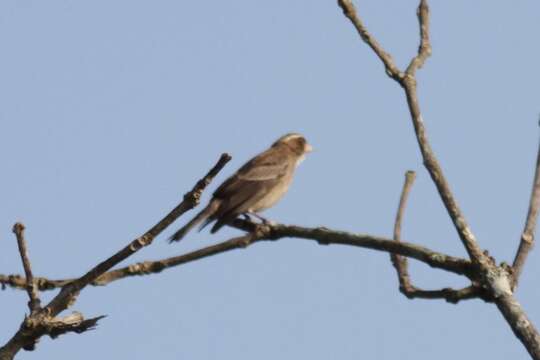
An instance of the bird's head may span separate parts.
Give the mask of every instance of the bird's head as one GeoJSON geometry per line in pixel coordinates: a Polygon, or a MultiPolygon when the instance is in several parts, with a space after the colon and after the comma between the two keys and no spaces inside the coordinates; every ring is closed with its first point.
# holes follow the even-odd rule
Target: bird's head
{"type": "Polygon", "coordinates": [[[313,149],[312,147],[303,136],[297,133],[290,133],[281,137],[275,142],[273,143],[272,147],[282,146],[286,146],[292,150],[297,156],[302,157],[307,153],[311,152],[313,149]]]}

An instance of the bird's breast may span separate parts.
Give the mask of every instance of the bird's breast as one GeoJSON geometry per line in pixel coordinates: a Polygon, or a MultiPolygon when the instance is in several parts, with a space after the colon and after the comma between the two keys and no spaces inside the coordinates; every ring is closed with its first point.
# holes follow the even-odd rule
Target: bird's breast
{"type": "Polygon", "coordinates": [[[271,207],[279,201],[285,194],[288,190],[290,184],[293,178],[292,173],[285,176],[271,189],[263,196],[250,207],[249,211],[254,212],[258,212],[262,211],[271,207]]]}

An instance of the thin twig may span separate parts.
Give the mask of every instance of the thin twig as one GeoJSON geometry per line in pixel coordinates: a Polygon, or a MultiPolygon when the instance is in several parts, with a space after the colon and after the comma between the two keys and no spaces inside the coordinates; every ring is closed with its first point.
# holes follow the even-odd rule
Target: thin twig
{"type": "Polygon", "coordinates": [[[406,74],[414,77],[416,70],[422,67],[426,60],[431,54],[431,46],[429,36],[429,8],[426,0],[421,0],[417,10],[417,16],[419,24],[420,32],[420,43],[417,54],[411,61],[409,65],[406,70],[406,74]]]}
{"type": "Polygon", "coordinates": [[[382,47],[368,31],[362,21],[357,15],[356,9],[351,0],[338,0],[338,4],[341,8],[344,14],[352,23],[355,27],[362,40],[367,43],[383,63],[385,67],[386,74],[390,77],[398,81],[403,77],[403,75],[395,64],[391,55],[385,51],[382,47]]]}
{"type": "Polygon", "coordinates": [[[418,298],[423,299],[443,299],[449,303],[456,304],[463,300],[468,300],[480,298],[487,302],[491,302],[494,300],[490,297],[487,297],[485,293],[484,295],[479,288],[473,285],[460,289],[445,288],[438,290],[422,290],[412,285],[402,292],[407,298],[412,299],[418,298]]]}
{"type": "Polygon", "coordinates": [[[33,279],[33,276],[24,234],[25,227],[22,223],[18,222],[13,225],[13,232],[16,236],[18,247],[24,270],[26,276],[25,287],[29,297],[29,301],[28,304],[31,314],[39,310],[40,308],[40,301],[38,291],[33,279]]]}
{"type": "MultiPolygon", "coordinates": [[[[57,280],[45,278],[46,277],[34,277],[33,282],[39,291],[45,291],[60,288],[71,282],[75,280],[74,278],[57,280]]],[[[12,274],[8,275],[0,274],[0,285],[4,291],[8,287],[16,289],[26,290],[26,277],[22,276],[18,274],[12,274]]]]}
{"type": "MultiPolygon", "coordinates": [[[[401,231],[402,221],[408,197],[416,176],[415,171],[407,171],[405,175],[405,180],[400,198],[394,226],[394,241],[399,242],[401,241],[401,231]]],[[[406,258],[393,253],[390,255],[392,263],[396,270],[401,292],[407,292],[407,290],[412,288],[408,271],[408,264],[406,258]]]]}
{"type": "Polygon", "coordinates": [[[142,248],[151,244],[156,236],[158,235],[183,214],[194,207],[198,204],[202,193],[212,180],[231,158],[229,154],[222,154],[215,166],[200,180],[197,183],[192,190],[185,194],[183,201],[161,220],[141,236],[134,240],[120,251],[104,261],[100,263],[78,279],[70,283],[63,287],[61,292],[46,306],[46,310],[52,314],[55,315],[67,308],[81,290],[93,281],[117,264],[124,260],[138,251],[142,248]]]}
{"type": "Polygon", "coordinates": [[[516,287],[524,265],[526,261],[528,254],[534,245],[534,241],[537,221],[540,204],[540,141],[539,146],[536,163],[535,173],[534,178],[527,216],[524,229],[522,234],[520,243],[513,263],[514,287],[516,287]]]}

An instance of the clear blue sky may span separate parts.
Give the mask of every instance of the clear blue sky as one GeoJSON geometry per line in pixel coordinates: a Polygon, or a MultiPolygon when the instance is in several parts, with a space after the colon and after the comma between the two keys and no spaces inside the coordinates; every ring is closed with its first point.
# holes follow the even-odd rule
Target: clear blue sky
{"type": "MultiPolygon", "coordinates": [[[[301,166],[289,194],[265,215],[281,222],[390,236],[404,172],[409,168],[418,171],[403,229],[404,239],[459,256],[466,256],[421,161],[402,93],[332,1],[66,1],[8,0],[0,2],[0,273],[22,272],[11,227],[16,220],[25,222],[35,274],[56,278],[77,276],[128,243],[163,216],[225,150],[234,157],[217,182],[284,133],[295,130],[304,134],[316,149],[301,166]]],[[[408,300],[398,293],[396,277],[387,254],[349,247],[325,246],[286,238],[278,243],[266,243],[175,268],[155,276],[139,277],[84,291],[73,308],[89,316],[108,314],[95,332],[41,341],[36,352],[19,354],[21,359],[313,359],[525,359],[529,357],[494,306],[475,300],[454,306],[440,301],[408,300]]],[[[537,1],[504,2],[431,1],[433,55],[419,74],[419,96],[431,140],[459,202],[481,244],[500,260],[512,261],[525,217],[538,141],[540,5],[537,1]]],[[[367,26],[402,67],[417,49],[416,0],[364,1],[355,1],[367,26]]],[[[185,217],[129,262],[171,256],[223,240],[239,232],[228,229],[210,237],[207,231],[189,236],[182,244],[168,245],[164,239],[185,222],[185,217]]],[[[535,324],[540,327],[540,250],[531,254],[517,295],[535,324]]],[[[0,340],[3,344],[18,327],[27,309],[25,292],[10,290],[1,292],[0,340]]],[[[463,279],[411,262],[414,283],[425,288],[466,285],[463,279]]]]}

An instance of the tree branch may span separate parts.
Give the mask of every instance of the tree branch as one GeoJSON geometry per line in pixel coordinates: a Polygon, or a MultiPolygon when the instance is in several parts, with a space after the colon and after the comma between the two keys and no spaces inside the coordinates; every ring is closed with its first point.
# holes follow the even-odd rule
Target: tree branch
{"type": "Polygon", "coordinates": [[[516,287],[520,276],[528,255],[534,244],[534,240],[538,215],[540,204],[540,142],[539,142],[534,179],[529,205],[528,212],[525,224],[524,230],[521,236],[521,240],[513,263],[514,287],[516,287]]]}
{"type": "Polygon", "coordinates": [[[431,54],[431,46],[429,36],[429,8],[426,0],[421,0],[417,10],[417,17],[419,22],[420,32],[420,43],[419,48],[417,54],[411,61],[409,65],[406,70],[406,74],[414,77],[417,69],[421,68],[427,59],[431,54]]]}
{"type": "Polygon", "coordinates": [[[341,8],[345,16],[352,22],[361,38],[375,53],[383,63],[387,75],[397,81],[401,81],[403,75],[399,69],[395,64],[391,55],[385,51],[379,43],[372,36],[367,29],[360,18],[357,15],[356,9],[351,0],[338,0],[338,4],[341,8]]]}
{"type": "Polygon", "coordinates": [[[28,305],[31,314],[39,310],[40,306],[39,294],[34,282],[34,277],[32,274],[32,267],[30,264],[30,259],[28,256],[28,250],[26,246],[26,241],[24,237],[24,232],[25,226],[21,223],[16,223],[13,226],[13,232],[17,240],[17,244],[21,258],[24,270],[26,277],[24,286],[28,295],[29,300],[28,305]]]}
{"type": "MultiPolygon", "coordinates": [[[[412,284],[408,270],[408,262],[406,257],[393,253],[390,255],[392,263],[396,270],[398,277],[399,285],[399,289],[401,293],[410,299],[420,298],[425,299],[443,299],[450,303],[455,304],[462,300],[474,299],[480,297],[480,292],[477,286],[470,286],[459,290],[455,290],[450,288],[445,288],[438,290],[424,290],[416,287],[412,284]]],[[[402,221],[408,197],[416,176],[415,171],[407,171],[405,175],[405,180],[400,199],[396,216],[394,228],[394,241],[401,242],[401,229],[402,221]]]]}
{"type": "MultiPolygon", "coordinates": [[[[400,198],[397,212],[394,227],[394,241],[401,242],[401,229],[402,221],[408,197],[416,176],[415,171],[407,171],[405,175],[405,180],[400,198]]],[[[406,295],[407,292],[413,288],[410,279],[408,271],[408,263],[406,258],[396,254],[391,254],[390,257],[392,263],[396,270],[398,277],[400,291],[406,295]]]]}
{"type": "MultiPolygon", "coordinates": [[[[73,278],[70,279],[54,280],[43,277],[34,277],[33,282],[39,291],[51,290],[62,287],[76,279],[73,278]]],[[[4,291],[6,287],[10,287],[16,289],[26,289],[26,278],[22,276],[17,274],[13,274],[7,275],[0,274],[0,285],[4,291]]]]}
{"type": "Polygon", "coordinates": [[[133,241],[121,250],[106,260],[100,263],[80,278],[64,286],[59,294],[46,306],[46,310],[55,315],[67,308],[69,303],[77,296],[78,292],[111,268],[135,253],[144,247],[149,245],[153,242],[154,238],[183,214],[198,205],[202,193],[212,180],[231,158],[229,154],[222,154],[218,162],[195,186],[192,190],[184,195],[183,201],[161,220],[144,234],[133,241]]]}
{"type": "Polygon", "coordinates": [[[402,75],[391,59],[391,55],[383,51],[377,42],[369,33],[357,15],[356,10],[350,0],[338,0],[338,4],[357,30],[363,41],[367,43],[381,60],[385,66],[387,74],[399,83],[405,91],[406,96],[418,143],[424,160],[424,164],[436,186],[443,202],[471,259],[476,262],[486,262],[486,258],[477,244],[476,240],[454,198],[447,181],[429,143],[423,122],[417,97],[415,71],[424,63],[431,53],[431,48],[429,40],[429,9],[426,0],[421,0],[418,10],[418,15],[421,39],[417,55],[411,61],[406,73],[402,75]]]}
{"type": "Polygon", "coordinates": [[[493,302],[492,298],[476,286],[472,285],[461,289],[444,288],[439,290],[423,290],[411,285],[408,287],[399,290],[408,298],[411,299],[417,298],[424,299],[443,299],[449,303],[456,304],[461,301],[480,298],[487,302],[493,302]]]}
{"type": "Polygon", "coordinates": [[[16,223],[13,227],[13,232],[16,236],[18,247],[24,270],[26,276],[25,287],[29,297],[29,301],[28,304],[31,314],[35,312],[40,309],[40,301],[37,289],[33,280],[33,276],[32,272],[25,239],[24,234],[25,226],[21,223],[16,223]]]}
{"type": "MultiPolygon", "coordinates": [[[[161,220],[140,237],[134,240],[121,250],[106,260],[100,263],[81,277],[63,286],[60,292],[46,306],[25,319],[21,327],[5,346],[0,349],[0,360],[12,359],[21,348],[32,349],[41,336],[46,334],[54,335],[53,329],[58,329],[62,333],[69,330],[70,326],[66,322],[66,318],[57,320],[56,315],[74,303],[79,292],[94,280],[117,264],[152,242],[157,235],[184,213],[198,204],[202,193],[215,176],[231,158],[228,154],[222,154],[215,166],[196,184],[192,190],[184,195],[183,201],[161,220]],[[61,330],[59,324],[67,325],[61,330]]],[[[77,325],[70,328],[74,330],[93,327],[99,318],[83,320],[77,325]]]]}
{"type": "MultiPolygon", "coordinates": [[[[408,106],[416,136],[425,166],[437,188],[439,194],[445,207],[468,254],[476,269],[474,272],[480,281],[480,286],[492,296],[514,332],[534,359],[540,360],[540,336],[513,295],[512,290],[513,277],[505,266],[497,266],[493,259],[481,250],[470,228],[451,191],[448,183],[429,143],[418,102],[415,71],[422,66],[431,53],[431,48],[429,44],[429,11],[426,0],[420,0],[418,15],[421,39],[418,53],[412,60],[404,75],[398,77],[399,71],[395,68],[389,69],[388,59],[392,59],[389,54],[382,52],[376,41],[369,36],[364,35],[368,32],[358,18],[351,0],[338,0],[339,5],[358,31],[363,41],[367,43],[381,60],[385,66],[389,75],[401,85],[405,92],[408,106]]],[[[525,244],[525,250],[518,251],[518,255],[522,252],[524,257],[528,251],[525,244]]]]}
{"type": "MultiPolygon", "coordinates": [[[[258,224],[248,221],[238,219],[231,225],[254,235],[250,237],[248,242],[245,237],[235,238],[188,253],[155,261],[148,261],[140,262],[104,273],[92,282],[91,285],[102,286],[114,281],[133,276],[138,276],[159,273],[166,269],[239,248],[244,248],[253,243],[266,240],[274,241],[285,238],[300,238],[317,241],[321,245],[337,244],[361,247],[398,254],[416,259],[427,264],[432,267],[448,271],[459,275],[472,276],[473,267],[470,261],[436,252],[421,246],[405,242],[397,243],[393,240],[375,236],[362,234],[355,234],[322,228],[305,228],[297,226],[291,226],[280,224],[258,224]]],[[[73,281],[72,279],[52,280],[44,278],[38,278],[35,283],[43,290],[49,290],[62,286],[73,281]]],[[[0,275],[0,282],[4,285],[22,289],[25,279],[17,275],[0,275]]]]}

